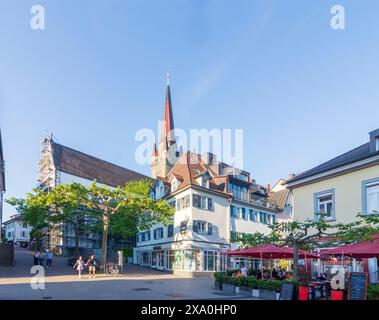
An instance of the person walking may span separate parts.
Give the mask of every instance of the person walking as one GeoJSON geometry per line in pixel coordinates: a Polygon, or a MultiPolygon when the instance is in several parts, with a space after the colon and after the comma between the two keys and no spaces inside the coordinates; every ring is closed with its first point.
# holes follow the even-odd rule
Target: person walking
{"type": "Polygon", "coordinates": [[[46,267],[50,269],[51,269],[52,265],[53,254],[48,248],[46,251],[46,267]]]}
{"type": "Polygon", "coordinates": [[[38,256],[39,265],[44,266],[44,258],[45,260],[44,253],[42,252],[40,252],[38,256]]]}
{"type": "Polygon", "coordinates": [[[34,265],[39,265],[39,251],[35,251],[33,255],[34,263],[34,265]]]}
{"type": "Polygon", "coordinates": [[[94,257],[94,255],[91,255],[87,262],[86,266],[88,266],[89,270],[88,269],[89,275],[89,277],[92,278],[92,277],[95,278],[96,265],[96,261],[94,257]]]}
{"type": "Polygon", "coordinates": [[[79,279],[81,279],[81,274],[83,270],[84,264],[83,257],[81,256],[80,255],[73,267],[75,270],[75,267],[78,272],[79,279]]]}

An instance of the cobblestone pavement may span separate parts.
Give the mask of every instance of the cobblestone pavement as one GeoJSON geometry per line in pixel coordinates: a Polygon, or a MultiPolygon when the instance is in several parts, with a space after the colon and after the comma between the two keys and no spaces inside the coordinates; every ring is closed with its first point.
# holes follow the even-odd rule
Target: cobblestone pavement
{"type": "Polygon", "coordinates": [[[246,299],[246,297],[225,293],[215,290],[213,278],[184,278],[143,267],[132,265],[126,265],[123,276],[114,277],[99,275],[94,279],[89,279],[85,273],[83,278],[79,279],[74,269],[66,264],[66,258],[55,257],[53,261],[53,268],[46,270],[45,289],[32,289],[30,284],[33,276],[30,272],[32,264],[32,253],[24,249],[16,249],[16,265],[12,267],[0,267],[0,299],[26,299],[30,300],[51,299],[61,300],[66,299],[74,300],[91,299],[105,300],[109,299],[144,300],[142,299],[160,300],[183,299],[246,299]]]}

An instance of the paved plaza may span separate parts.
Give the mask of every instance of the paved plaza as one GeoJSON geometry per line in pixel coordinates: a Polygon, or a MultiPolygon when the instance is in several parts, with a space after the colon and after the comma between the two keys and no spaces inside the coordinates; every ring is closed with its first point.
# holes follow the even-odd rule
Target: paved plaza
{"type": "Polygon", "coordinates": [[[123,275],[114,277],[99,275],[94,279],[89,279],[86,273],[80,280],[74,269],[66,264],[66,258],[55,257],[52,270],[46,270],[45,285],[45,290],[31,288],[31,279],[33,275],[29,272],[32,265],[32,252],[25,249],[16,249],[16,265],[12,267],[0,267],[0,299],[26,299],[30,300],[53,299],[57,300],[68,299],[80,300],[87,299],[105,300],[110,299],[143,300],[143,299],[160,300],[183,299],[247,299],[245,297],[223,293],[214,289],[214,280],[210,278],[184,278],[143,267],[127,264],[123,275]]]}

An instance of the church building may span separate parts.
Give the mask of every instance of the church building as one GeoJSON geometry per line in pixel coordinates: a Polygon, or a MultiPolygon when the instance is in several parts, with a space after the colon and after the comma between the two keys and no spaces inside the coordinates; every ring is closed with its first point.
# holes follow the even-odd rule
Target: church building
{"type": "Polygon", "coordinates": [[[191,151],[183,152],[177,148],[172,105],[170,84],[168,81],[164,108],[162,132],[158,146],[154,146],[152,157],[151,172],[154,181],[150,191],[150,196],[154,199],[165,199],[175,210],[173,223],[167,226],[160,224],[154,226],[149,230],[142,230],[137,236],[137,243],[134,249],[134,263],[162,270],[171,270],[176,274],[184,276],[205,276],[210,275],[215,271],[225,269],[225,264],[223,252],[237,247],[237,237],[242,234],[252,234],[256,232],[270,233],[269,225],[275,223],[277,216],[277,208],[268,201],[268,190],[251,179],[250,173],[231,166],[218,160],[216,155],[209,152],[201,155],[191,151]]]}

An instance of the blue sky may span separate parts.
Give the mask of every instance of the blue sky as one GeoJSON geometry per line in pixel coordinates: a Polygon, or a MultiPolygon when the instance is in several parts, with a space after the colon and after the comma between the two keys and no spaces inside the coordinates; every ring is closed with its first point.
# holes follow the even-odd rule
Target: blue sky
{"type": "MultiPolygon", "coordinates": [[[[156,128],[163,111],[166,72],[170,69],[175,125],[186,130],[193,128],[244,128],[244,167],[262,184],[273,183],[279,178],[307,169],[368,141],[368,132],[379,127],[379,59],[379,21],[376,15],[379,9],[379,2],[375,0],[354,1],[252,0],[106,0],[59,1],[45,0],[4,0],[1,5],[3,14],[0,20],[0,38],[2,42],[0,53],[0,118],[6,162],[7,197],[22,196],[36,184],[40,142],[51,131],[60,143],[149,175],[149,167],[137,165],[133,157],[138,143],[133,140],[139,128],[156,128]],[[336,3],[344,6],[346,11],[346,30],[338,31],[330,29],[330,8],[336,3]],[[38,32],[30,28],[30,8],[37,3],[43,5],[46,12],[46,29],[38,32]]],[[[13,208],[5,206],[5,218],[14,213],[13,208]]]]}

